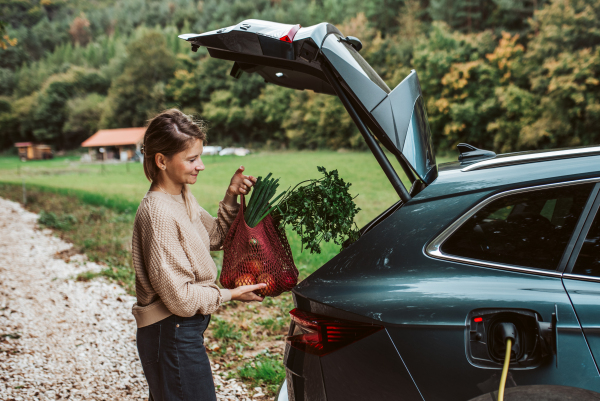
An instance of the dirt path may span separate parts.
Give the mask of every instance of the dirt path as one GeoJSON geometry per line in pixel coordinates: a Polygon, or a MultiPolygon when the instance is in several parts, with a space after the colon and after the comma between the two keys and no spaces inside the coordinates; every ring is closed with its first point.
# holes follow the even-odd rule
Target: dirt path
{"type": "MultiPolygon", "coordinates": [[[[41,230],[36,226],[37,215],[26,211],[17,203],[0,199],[0,400],[147,400],[147,388],[135,346],[135,324],[130,311],[134,298],[125,294],[121,288],[102,279],[79,283],[74,279],[80,272],[100,268],[92,263],[87,263],[83,255],[60,258],[72,246],[53,236],[50,230],[41,230]]],[[[246,400],[248,392],[243,384],[214,375],[219,400],[246,400]]]]}

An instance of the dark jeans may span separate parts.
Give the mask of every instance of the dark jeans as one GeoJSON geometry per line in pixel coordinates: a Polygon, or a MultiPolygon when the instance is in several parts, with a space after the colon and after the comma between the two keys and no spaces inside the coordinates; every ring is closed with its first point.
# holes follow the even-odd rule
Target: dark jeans
{"type": "Polygon", "coordinates": [[[216,401],[216,396],[210,364],[204,345],[203,334],[207,327],[210,320],[210,315],[198,315],[191,317],[181,317],[174,315],[153,324],[137,330],[137,345],[141,363],[150,389],[150,401],[216,401]]]}

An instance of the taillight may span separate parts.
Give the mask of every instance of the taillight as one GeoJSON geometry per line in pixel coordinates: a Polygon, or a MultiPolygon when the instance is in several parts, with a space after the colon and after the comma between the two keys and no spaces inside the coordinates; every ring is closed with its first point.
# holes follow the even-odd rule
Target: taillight
{"type": "Polygon", "coordinates": [[[290,313],[292,319],[295,323],[295,329],[293,335],[286,338],[286,342],[295,348],[314,355],[323,356],[362,339],[383,329],[382,326],[361,323],[332,318],[325,316],[305,312],[294,308],[290,313]]]}
{"type": "Polygon", "coordinates": [[[290,43],[292,43],[295,36],[297,32],[301,27],[301,25],[297,24],[298,25],[294,25],[288,33],[280,38],[279,40],[282,41],[290,43]]]}

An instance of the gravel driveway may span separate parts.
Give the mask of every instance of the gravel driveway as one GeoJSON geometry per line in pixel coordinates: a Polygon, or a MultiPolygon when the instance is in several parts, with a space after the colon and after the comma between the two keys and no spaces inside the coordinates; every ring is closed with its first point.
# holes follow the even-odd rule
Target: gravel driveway
{"type": "MultiPolygon", "coordinates": [[[[123,289],[102,279],[97,279],[87,282],[79,282],[74,279],[81,272],[100,268],[97,264],[86,262],[83,254],[61,258],[59,253],[72,247],[53,235],[50,230],[37,228],[37,215],[26,211],[17,203],[0,199],[0,400],[147,400],[147,388],[135,345],[135,323],[130,311],[134,297],[126,295],[123,289]]],[[[244,386],[232,379],[227,381],[215,374],[219,400],[246,400],[248,392],[244,386]]],[[[213,365],[213,371],[218,370],[218,365],[213,365]]]]}

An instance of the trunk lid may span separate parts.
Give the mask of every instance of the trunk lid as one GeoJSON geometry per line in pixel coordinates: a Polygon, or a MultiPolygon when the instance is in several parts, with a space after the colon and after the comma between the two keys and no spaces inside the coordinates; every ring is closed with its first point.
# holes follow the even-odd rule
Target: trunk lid
{"type": "Polygon", "coordinates": [[[211,57],[234,61],[231,75],[237,78],[243,72],[259,74],[268,82],[281,86],[301,90],[309,89],[318,93],[337,94],[323,72],[323,63],[329,64],[335,72],[334,77],[349,95],[352,103],[374,136],[393,154],[397,157],[411,181],[416,177],[426,185],[436,179],[438,172],[431,139],[431,134],[417,73],[413,71],[392,91],[359,53],[355,41],[349,40],[333,25],[324,22],[304,29],[298,25],[283,24],[258,20],[245,20],[239,24],[200,34],[185,34],[178,37],[191,43],[194,52],[201,46],[206,47],[211,57]]]}

